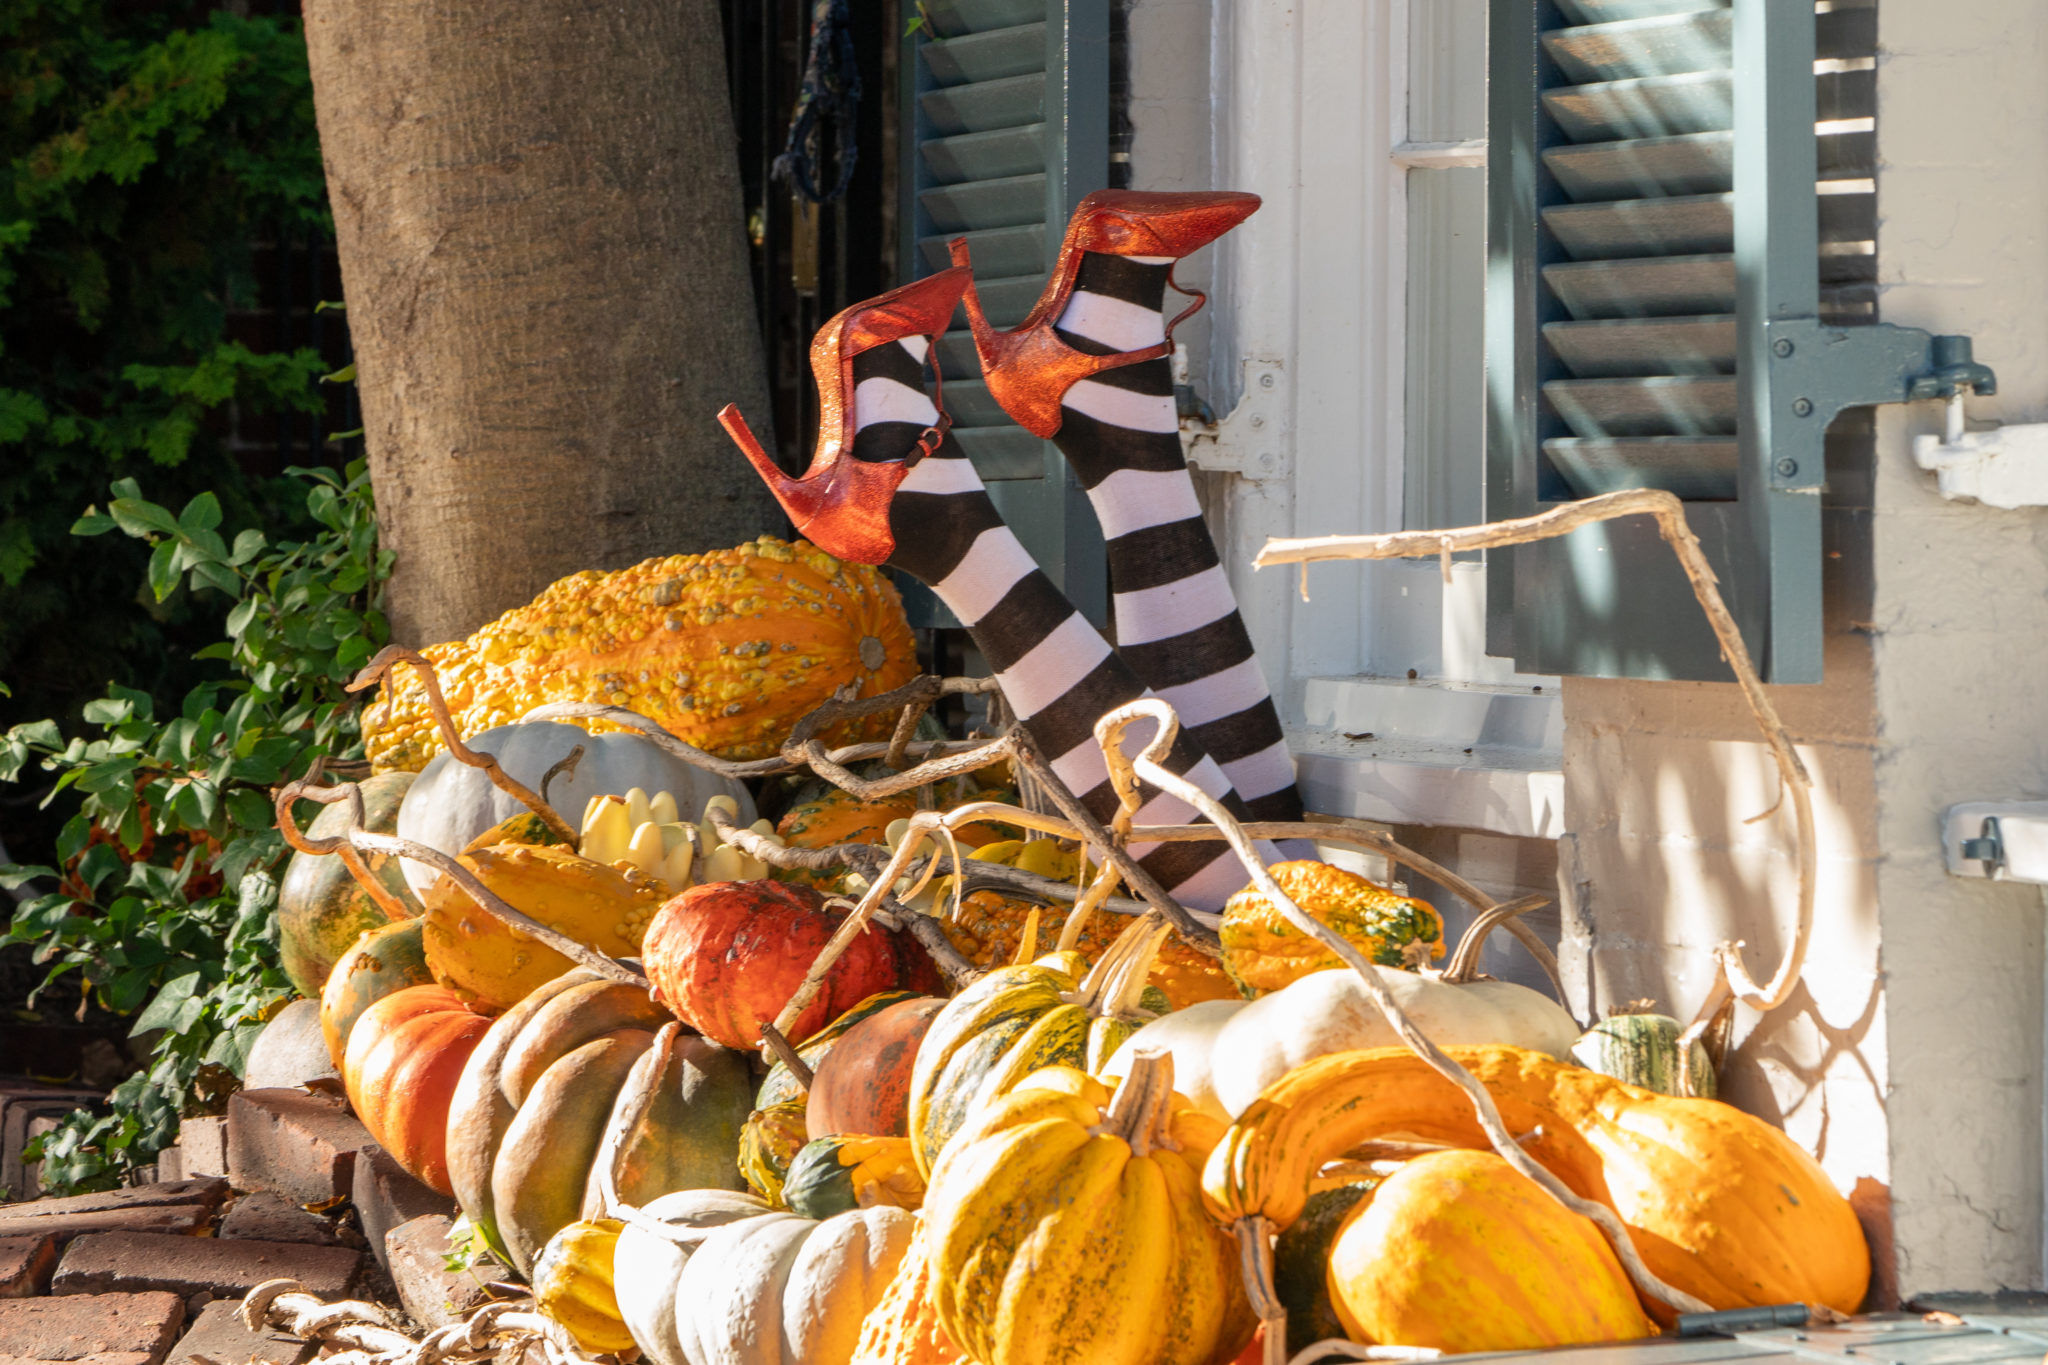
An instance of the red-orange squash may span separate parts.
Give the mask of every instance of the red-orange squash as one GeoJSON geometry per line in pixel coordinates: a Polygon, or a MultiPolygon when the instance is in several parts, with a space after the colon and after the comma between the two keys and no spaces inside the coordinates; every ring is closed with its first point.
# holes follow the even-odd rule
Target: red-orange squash
{"type": "Polygon", "coordinates": [[[808,1096],[807,1129],[812,1140],[840,1133],[893,1137],[907,1137],[909,1093],[918,1046],[946,1001],[931,996],[898,1001],[851,1026],[818,1063],[808,1096]]]}
{"type": "Polygon", "coordinates": [[[446,1138],[450,1100],[466,1063],[492,1021],[471,1011],[455,993],[437,985],[418,985],[388,995],[362,1013],[349,1035],[343,1070],[344,1083],[351,1105],[369,1133],[407,1172],[442,1194],[453,1194],[447,1169],[446,1138]]]}
{"type": "MultiPolygon", "coordinates": [[[[647,930],[641,955],[656,998],[708,1039],[739,1050],[759,1047],[762,1024],[773,1021],[797,990],[812,963],[845,916],[825,909],[820,894],[806,886],[767,881],[715,883],[694,887],[664,904],[647,930]]],[[[892,935],[878,925],[857,936],[828,972],[819,991],[788,1032],[792,1042],[802,1042],[863,998],[896,986],[899,966],[892,935]]]]}

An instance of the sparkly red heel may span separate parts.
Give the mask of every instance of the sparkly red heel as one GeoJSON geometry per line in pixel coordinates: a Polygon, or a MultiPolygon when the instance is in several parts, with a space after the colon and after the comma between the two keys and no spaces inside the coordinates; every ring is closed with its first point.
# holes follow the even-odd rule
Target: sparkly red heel
{"type": "MultiPolygon", "coordinates": [[[[988,390],[1008,415],[1037,436],[1049,438],[1060,430],[1060,401],[1073,383],[1103,371],[1170,355],[1174,328],[1202,306],[1204,294],[1172,285],[1194,301],[1168,323],[1164,343],[1112,355],[1091,355],[1071,348],[1054,330],[1069,301],[1084,253],[1179,259],[1210,243],[1248,218],[1262,204],[1259,196],[1240,192],[1160,193],[1106,190],[1087,195],[1075,209],[1044,292],[1025,321],[1012,332],[998,332],[990,326],[971,282],[963,298],[988,390]]],[[[968,243],[962,238],[950,242],[951,258],[957,268],[969,265],[968,243]]]]}
{"type": "Polygon", "coordinates": [[[734,404],[721,410],[717,418],[755,467],[802,536],[839,559],[876,565],[887,560],[896,547],[889,526],[889,504],[909,469],[936,448],[951,425],[941,403],[936,423],[919,437],[914,452],[902,461],[874,462],[855,459],[852,360],[865,351],[913,336],[936,337],[945,331],[972,276],[956,266],[847,309],[828,322],[814,338],[809,357],[820,396],[820,438],[809,469],[801,478],[790,478],[766,455],[734,404]]]}

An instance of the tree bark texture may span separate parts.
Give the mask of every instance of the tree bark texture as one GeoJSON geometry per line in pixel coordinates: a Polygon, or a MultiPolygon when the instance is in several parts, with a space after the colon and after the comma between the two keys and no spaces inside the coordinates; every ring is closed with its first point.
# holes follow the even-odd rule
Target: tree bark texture
{"type": "Polygon", "coordinates": [[[717,11],[713,0],[610,0],[602,6],[528,0],[304,0],[306,32],[383,544],[398,554],[387,602],[396,641],[419,647],[465,634],[570,572],[622,567],[650,556],[723,548],[786,526],[771,497],[714,421],[722,404],[736,401],[756,424],[769,419],[717,11]]]}

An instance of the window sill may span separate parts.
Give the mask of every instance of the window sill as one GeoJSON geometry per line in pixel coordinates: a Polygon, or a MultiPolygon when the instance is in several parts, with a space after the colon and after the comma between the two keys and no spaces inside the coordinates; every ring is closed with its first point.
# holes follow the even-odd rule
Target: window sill
{"type": "Polygon", "coordinates": [[[1469,828],[1513,837],[1556,838],[1563,833],[1562,728],[1561,697],[1522,689],[1369,678],[1309,678],[1304,701],[1305,725],[1287,732],[1304,801],[1308,809],[1393,824],[1469,828]]]}

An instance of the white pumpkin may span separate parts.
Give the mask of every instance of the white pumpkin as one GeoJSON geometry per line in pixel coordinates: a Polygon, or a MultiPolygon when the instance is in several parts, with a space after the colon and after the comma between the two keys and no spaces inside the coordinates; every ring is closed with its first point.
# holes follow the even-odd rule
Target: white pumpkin
{"type": "Polygon", "coordinates": [[[677,1337],[688,1365],[848,1365],[857,1344],[862,1322],[883,1296],[911,1240],[916,1216],[899,1208],[885,1206],[843,1213],[819,1222],[781,1211],[731,1223],[712,1232],[685,1264],[675,1289],[677,1337]]]}
{"type": "MultiPolygon", "coordinates": [[[[677,1333],[676,1296],[683,1270],[701,1240],[684,1246],[629,1221],[620,1235],[615,1253],[614,1290],[624,1324],[650,1365],[690,1365],[677,1333]]],[[[743,1220],[756,1219],[769,1212],[768,1204],[750,1194],[719,1190],[693,1190],[663,1195],[644,1206],[642,1212],[680,1230],[697,1230],[707,1237],[712,1229],[743,1220]]]]}
{"type": "MultiPolygon", "coordinates": [[[[640,736],[622,732],[593,735],[572,725],[536,722],[494,727],[468,739],[470,749],[493,756],[508,774],[537,792],[548,770],[580,744],[586,750],[573,773],[558,776],[549,787],[549,803],[572,828],[579,828],[589,798],[600,795],[622,796],[637,786],[648,793],[671,792],[684,819],[695,819],[712,795],[729,795],[740,807],[735,822],[745,827],[756,818],[751,796],[738,780],[721,777],[681,761],[640,736]]],[[[480,834],[525,808],[515,799],[497,788],[482,770],[457,763],[444,751],[431,760],[410,787],[398,812],[397,834],[453,856],[480,834]]],[[[434,868],[407,860],[402,864],[408,884],[420,895],[440,875],[434,868]]]]}
{"type": "Polygon", "coordinates": [[[1198,1110],[1228,1124],[1233,1118],[1215,1094],[1211,1066],[1216,1037],[1228,1021],[1247,1007],[1247,1002],[1236,1000],[1205,1000],[1165,1015],[1145,1025],[1124,1043],[1101,1070],[1104,1078],[1122,1078],[1128,1075],[1137,1047],[1166,1050],[1173,1058],[1173,1091],[1192,1101],[1198,1110]]]}
{"type": "MultiPolygon", "coordinates": [[[[1209,1062],[1215,1097],[1232,1118],[1242,1114],[1266,1087],[1302,1063],[1331,1053],[1400,1045],[1400,1041],[1349,968],[1315,972],[1240,1009],[1217,1031],[1209,1062]]],[[[1538,991],[1506,982],[1482,979],[1454,985],[1437,974],[1373,967],[1395,1001],[1428,1037],[1441,1046],[1508,1044],[1565,1059],[1580,1034],[1576,1023],[1562,1007],[1538,991]]],[[[1145,1030],[1141,1030],[1125,1046],[1137,1045],[1145,1030]]]]}

